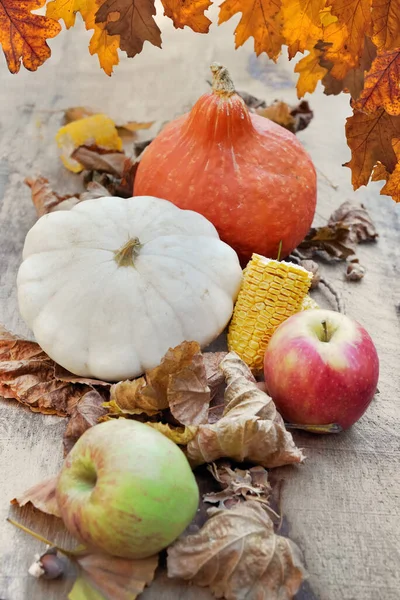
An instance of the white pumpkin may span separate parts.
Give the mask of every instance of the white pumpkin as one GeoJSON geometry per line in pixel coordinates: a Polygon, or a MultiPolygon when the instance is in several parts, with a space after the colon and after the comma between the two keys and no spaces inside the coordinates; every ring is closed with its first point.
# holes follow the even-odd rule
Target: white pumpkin
{"type": "Polygon", "coordinates": [[[167,350],[185,340],[197,341],[204,347],[217,337],[229,321],[243,274],[235,251],[220,240],[215,228],[206,218],[195,212],[179,209],[168,201],[150,197],[136,197],[128,199],[106,197],[80,203],[71,210],[54,212],[41,217],[27,234],[23,254],[23,261],[18,274],[18,298],[21,315],[33,332],[38,343],[52,359],[75,374],[113,381],[135,377],[158,364],[167,350]]]}

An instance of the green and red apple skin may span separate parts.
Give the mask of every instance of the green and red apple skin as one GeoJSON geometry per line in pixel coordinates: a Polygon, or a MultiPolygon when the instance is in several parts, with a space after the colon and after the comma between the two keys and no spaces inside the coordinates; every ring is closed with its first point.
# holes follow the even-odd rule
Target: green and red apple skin
{"type": "Polygon", "coordinates": [[[305,425],[318,425],[337,424],[346,429],[353,425],[362,415],[369,405],[376,391],[379,373],[379,362],[377,352],[372,340],[366,330],[358,323],[347,316],[333,311],[316,309],[305,311],[292,316],[280,325],[271,338],[266,351],[264,365],[265,380],[267,389],[284,419],[288,422],[305,425]]]}
{"type": "Polygon", "coordinates": [[[173,542],[184,530],[193,518],[198,508],[199,494],[197,484],[186,457],[177,445],[156,430],[142,423],[125,419],[118,419],[94,426],[82,435],[66,458],[57,483],[56,497],[63,520],[68,530],[86,546],[116,556],[127,558],[143,558],[155,554],[173,542]]]}

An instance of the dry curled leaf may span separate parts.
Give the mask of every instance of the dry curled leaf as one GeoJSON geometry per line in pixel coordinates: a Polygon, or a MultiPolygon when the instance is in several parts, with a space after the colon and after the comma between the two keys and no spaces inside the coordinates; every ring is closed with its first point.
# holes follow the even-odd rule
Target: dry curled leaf
{"type": "Polygon", "coordinates": [[[85,431],[98,423],[99,419],[106,414],[106,410],[103,406],[104,400],[104,396],[96,390],[91,390],[84,395],[74,408],[65,430],[63,440],[64,454],[68,454],[76,442],[85,431]]]}
{"type": "Polygon", "coordinates": [[[292,132],[295,133],[304,129],[309,125],[313,117],[313,112],[309,105],[305,100],[296,106],[292,107],[281,101],[275,101],[273,104],[256,110],[257,114],[266,117],[292,132]]]}
{"type": "Polygon", "coordinates": [[[0,43],[7,61],[8,67],[11,73],[18,73],[22,62],[25,68],[33,72],[50,57],[51,52],[46,40],[60,34],[61,28],[58,22],[46,16],[34,14],[30,11],[42,8],[46,0],[0,0],[0,43]]]}
{"type": "Polygon", "coordinates": [[[257,500],[267,505],[271,489],[268,479],[268,473],[262,466],[256,466],[246,470],[237,468],[232,469],[230,463],[212,464],[208,465],[208,469],[221,486],[222,490],[218,492],[207,493],[203,497],[203,501],[211,503],[220,503],[220,507],[229,507],[238,502],[246,500],[257,500]]]}
{"type": "Polygon", "coordinates": [[[68,210],[81,201],[77,195],[60,195],[51,189],[48,179],[39,175],[37,178],[27,178],[23,181],[31,190],[32,201],[33,203],[38,217],[40,217],[47,213],[57,210],[68,210]]]}
{"type": "Polygon", "coordinates": [[[176,427],[169,424],[162,423],[158,422],[146,422],[146,424],[159,431],[175,443],[184,446],[188,444],[194,437],[197,430],[197,426],[192,426],[176,427]]]}
{"type": "Polygon", "coordinates": [[[332,226],[334,227],[340,224],[347,226],[350,230],[352,238],[358,243],[368,241],[374,241],[378,236],[376,229],[371,217],[365,208],[363,204],[355,204],[349,201],[345,201],[332,214],[328,222],[328,226],[332,226]]]}
{"type": "Polygon", "coordinates": [[[216,597],[232,600],[290,600],[297,592],[302,582],[304,573],[298,548],[287,538],[275,535],[272,521],[257,502],[250,501],[235,505],[232,509],[226,510],[213,508],[209,510],[210,518],[199,532],[179,540],[168,548],[167,568],[169,577],[180,577],[202,587],[209,587],[216,597]]]}
{"type": "Polygon", "coordinates": [[[303,462],[303,453],[296,447],[290,434],[286,431],[283,421],[270,397],[258,388],[249,368],[235,353],[229,353],[222,361],[220,367],[223,371],[227,386],[225,393],[225,406],[223,416],[217,422],[199,426],[193,440],[187,445],[187,455],[192,465],[195,466],[222,458],[229,458],[238,462],[249,461],[265,467],[274,467],[286,464],[303,462]]]}
{"type": "Polygon", "coordinates": [[[83,145],[75,149],[71,154],[71,158],[80,164],[83,168],[91,171],[95,171],[107,173],[117,177],[122,177],[122,174],[126,157],[125,153],[120,150],[110,150],[94,145],[89,146],[83,145]]]}
{"type": "Polygon", "coordinates": [[[203,355],[203,360],[205,368],[207,384],[210,389],[210,395],[212,400],[218,392],[220,388],[224,383],[225,379],[222,371],[220,368],[220,364],[227,354],[227,352],[204,352],[203,355]]]}
{"type": "Polygon", "coordinates": [[[31,487],[22,494],[11,500],[11,504],[17,505],[22,507],[29,503],[30,503],[36,508],[44,513],[53,515],[61,518],[61,514],[58,507],[55,494],[56,490],[57,476],[53,477],[50,477],[31,487]]]}
{"type": "Polygon", "coordinates": [[[0,395],[8,399],[15,399],[27,406],[34,412],[40,412],[44,414],[56,414],[60,416],[70,415],[78,402],[92,388],[84,383],[71,383],[56,379],[55,373],[55,364],[41,348],[36,343],[18,338],[0,326],[0,395]]]}
{"type": "Polygon", "coordinates": [[[106,406],[109,414],[118,416],[146,414],[152,416],[161,411],[169,408],[174,418],[183,425],[194,425],[207,422],[208,409],[210,401],[210,390],[207,384],[207,374],[199,344],[195,342],[184,342],[178,346],[167,351],[159,366],[147,372],[145,376],[135,380],[120,382],[112,386],[110,402],[106,406]]]}
{"type": "Polygon", "coordinates": [[[158,563],[158,555],[143,559],[134,560],[99,554],[89,554],[75,558],[79,569],[79,576],[68,596],[69,600],[134,600],[153,579],[158,563]]]}

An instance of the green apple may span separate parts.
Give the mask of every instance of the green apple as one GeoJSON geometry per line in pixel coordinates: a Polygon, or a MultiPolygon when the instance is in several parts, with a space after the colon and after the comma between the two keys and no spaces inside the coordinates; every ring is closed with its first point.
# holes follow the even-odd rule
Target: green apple
{"type": "Polygon", "coordinates": [[[197,510],[199,498],[197,483],[187,460],[180,448],[158,431],[145,424],[125,419],[118,419],[99,424],[87,430],[77,442],[65,460],[57,483],[56,496],[63,520],[69,532],[86,545],[95,548],[112,555],[128,558],[142,558],[153,555],[169,545],[181,534],[193,518],[197,510]]]}

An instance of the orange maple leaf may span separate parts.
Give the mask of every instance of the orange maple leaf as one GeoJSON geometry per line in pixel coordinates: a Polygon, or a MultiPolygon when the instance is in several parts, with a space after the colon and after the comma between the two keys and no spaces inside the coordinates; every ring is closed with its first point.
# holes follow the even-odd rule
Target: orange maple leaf
{"type": "Polygon", "coordinates": [[[383,186],[380,192],[381,195],[387,195],[392,197],[395,202],[400,202],[400,139],[395,137],[392,141],[392,146],[398,162],[397,163],[392,173],[382,173],[383,169],[374,170],[374,175],[373,179],[376,180],[376,178],[383,179],[387,179],[387,183],[383,186]],[[378,178],[378,174],[383,175],[378,178]]]}
{"type": "Polygon", "coordinates": [[[271,59],[276,60],[280,54],[282,45],[285,41],[282,34],[282,27],[281,0],[225,0],[220,7],[219,19],[218,24],[222,24],[228,20],[234,15],[241,11],[242,16],[235,30],[235,47],[237,48],[244,44],[250,36],[254,38],[254,49],[257,55],[266,52],[271,59]]]}
{"type": "Polygon", "coordinates": [[[107,75],[112,75],[113,67],[119,63],[118,50],[120,40],[118,35],[110,36],[106,29],[106,23],[95,23],[95,15],[102,0],[52,0],[47,6],[47,16],[59,20],[63,20],[67,29],[75,25],[76,15],[79,11],[85,23],[87,30],[95,29],[89,44],[90,55],[97,54],[101,66],[107,75]]]}
{"type": "Polygon", "coordinates": [[[372,0],[373,41],[379,49],[383,48],[388,49],[394,49],[400,46],[400,26],[399,22],[400,8],[400,0],[372,0]]]}
{"type": "Polygon", "coordinates": [[[313,47],[322,36],[321,12],[325,5],[326,0],[282,0],[283,34],[285,41],[288,47],[289,60],[294,57],[297,52],[302,52],[309,47],[310,43],[313,47]]]}
{"type": "Polygon", "coordinates": [[[343,165],[350,168],[352,172],[352,182],[354,190],[367,184],[370,178],[372,170],[380,163],[385,166],[388,173],[392,173],[396,167],[397,159],[391,141],[400,137],[400,116],[389,115],[383,108],[374,113],[368,114],[357,111],[351,117],[347,118],[346,127],[346,134],[348,146],[351,150],[351,160],[343,165]]]}
{"type": "Polygon", "coordinates": [[[337,22],[334,22],[327,26],[324,32],[323,41],[330,45],[325,51],[324,55],[326,60],[329,60],[333,65],[330,71],[332,76],[338,79],[343,79],[350,70],[358,65],[363,53],[364,47],[365,36],[372,34],[371,4],[371,0],[330,0],[331,11],[333,15],[337,17],[337,22]]]}
{"type": "Polygon", "coordinates": [[[109,35],[120,35],[120,48],[126,52],[129,57],[133,57],[142,51],[144,42],[148,41],[157,47],[161,47],[161,32],[154,19],[156,12],[154,4],[154,0],[105,0],[96,13],[95,23],[105,23],[105,27],[109,35]]]}
{"type": "Polygon", "coordinates": [[[370,69],[365,78],[364,88],[354,108],[361,111],[371,113],[382,107],[391,115],[400,115],[400,50],[379,52],[370,69]]]}
{"type": "Polygon", "coordinates": [[[164,14],[172,19],[175,28],[182,28],[186,26],[190,27],[193,31],[201,33],[208,33],[211,22],[204,14],[204,13],[212,3],[211,0],[192,0],[188,2],[187,0],[161,0],[164,8],[164,14]]]}
{"type": "Polygon", "coordinates": [[[318,83],[327,73],[328,69],[320,65],[321,55],[321,50],[314,48],[295,65],[295,72],[300,74],[296,85],[298,98],[302,97],[307,93],[313,93],[318,83]]]}
{"type": "Polygon", "coordinates": [[[50,57],[51,51],[45,40],[54,37],[62,30],[58,22],[45,16],[33,14],[30,11],[39,9],[45,4],[45,0],[0,0],[0,42],[7,61],[10,73],[18,73],[22,62],[25,68],[33,72],[50,57]]]}

